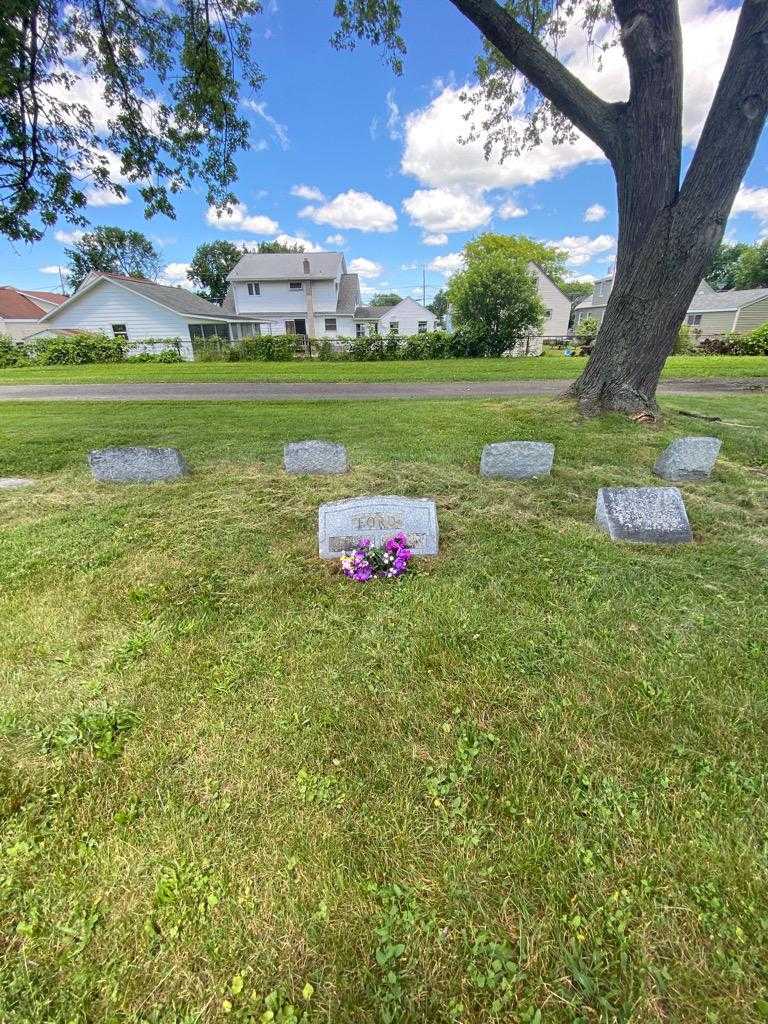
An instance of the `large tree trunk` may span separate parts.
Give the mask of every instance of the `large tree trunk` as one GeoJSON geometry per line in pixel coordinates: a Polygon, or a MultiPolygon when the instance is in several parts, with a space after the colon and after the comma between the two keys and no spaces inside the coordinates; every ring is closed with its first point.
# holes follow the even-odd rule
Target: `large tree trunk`
{"type": "Polygon", "coordinates": [[[665,360],[672,351],[678,328],[720,241],[735,195],[751,160],[768,113],[768,0],[744,0],[730,53],[691,165],[681,188],[682,116],[682,39],[676,0],[613,0],[630,75],[630,95],[627,103],[606,103],[584,86],[511,15],[499,0],[452,0],[509,62],[529,79],[553,105],[602,148],[614,168],[617,180],[619,232],[615,280],[595,346],[584,372],[568,391],[588,411],[616,411],[657,416],[655,393],[665,360]]]}

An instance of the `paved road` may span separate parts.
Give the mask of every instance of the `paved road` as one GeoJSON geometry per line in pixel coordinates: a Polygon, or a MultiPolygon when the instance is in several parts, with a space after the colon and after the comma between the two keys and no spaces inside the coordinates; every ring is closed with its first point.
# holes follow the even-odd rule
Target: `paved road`
{"type": "MultiPolygon", "coordinates": [[[[531,380],[523,381],[442,382],[432,383],[273,383],[251,382],[187,383],[63,384],[0,385],[0,401],[28,400],[86,401],[173,400],[252,400],[261,401],[454,398],[537,396],[556,396],[562,393],[570,382],[563,380],[531,380]]],[[[742,394],[752,392],[768,392],[768,378],[711,379],[682,379],[663,382],[658,391],[664,394],[742,394]]]]}

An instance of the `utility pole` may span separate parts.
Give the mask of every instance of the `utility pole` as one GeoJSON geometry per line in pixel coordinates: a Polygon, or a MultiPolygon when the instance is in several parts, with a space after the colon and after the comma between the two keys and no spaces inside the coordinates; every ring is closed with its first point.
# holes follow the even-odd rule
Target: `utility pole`
{"type": "Polygon", "coordinates": [[[426,265],[423,264],[422,267],[423,276],[422,285],[422,299],[423,297],[422,305],[426,308],[426,265]]]}
{"type": "Polygon", "coordinates": [[[64,284],[62,270],[61,265],[58,265],[58,270],[60,281],[60,287],[63,296],[65,293],[64,284]]]}

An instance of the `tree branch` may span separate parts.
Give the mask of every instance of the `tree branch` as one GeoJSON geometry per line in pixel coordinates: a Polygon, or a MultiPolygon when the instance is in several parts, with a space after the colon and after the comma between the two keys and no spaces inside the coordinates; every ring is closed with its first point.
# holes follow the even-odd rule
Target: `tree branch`
{"type": "Polygon", "coordinates": [[[707,212],[709,223],[704,226],[695,216],[691,218],[699,230],[716,232],[719,226],[721,235],[733,201],[754,153],[768,114],[768,4],[763,0],[744,0],[730,52],[694,156],[681,189],[679,208],[683,218],[697,208],[707,212]]]}
{"type": "Polygon", "coordinates": [[[524,28],[495,0],[451,0],[455,7],[468,18],[514,67],[518,69],[540,92],[580,130],[591,139],[612,159],[617,152],[619,129],[615,106],[602,100],[580,81],[529,32],[524,28]]]}

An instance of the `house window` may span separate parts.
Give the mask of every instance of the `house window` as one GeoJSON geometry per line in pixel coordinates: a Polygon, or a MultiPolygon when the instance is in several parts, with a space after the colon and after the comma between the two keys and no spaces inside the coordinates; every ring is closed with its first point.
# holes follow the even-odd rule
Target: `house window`
{"type": "Polygon", "coordinates": [[[337,318],[325,318],[325,330],[328,332],[337,332],[337,318]]]}
{"type": "Polygon", "coordinates": [[[310,272],[310,263],[308,259],[304,259],[303,262],[303,272],[308,275],[310,272]]]}
{"type": "Polygon", "coordinates": [[[256,337],[260,335],[260,323],[241,323],[239,326],[239,337],[242,339],[252,337],[256,337]]]}
{"type": "Polygon", "coordinates": [[[211,338],[217,338],[225,340],[230,340],[229,325],[225,322],[211,322],[207,323],[189,323],[189,333],[192,340],[201,340],[211,338]]]}
{"type": "Polygon", "coordinates": [[[390,333],[395,335],[399,334],[399,321],[390,321],[389,328],[390,333]]]}
{"type": "Polygon", "coordinates": [[[299,291],[303,289],[303,283],[300,281],[293,281],[289,283],[289,289],[292,291],[299,291]]]}
{"type": "Polygon", "coordinates": [[[356,337],[360,338],[365,336],[365,324],[361,323],[356,323],[355,325],[356,337]]]}
{"type": "Polygon", "coordinates": [[[248,282],[247,286],[248,292],[250,296],[260,295],[260,282],[248,282]]]}
{"type": "Polygon", "coordinates": [[[701,321],[701,314],[688,314],[686,320],[687,324],[692,326],[696,326],[700,325],[701,321]]]}
{"type": "Polygon", "coordinates": [[[372,322],[369,326],[369,333],[372,335],[379,335],[379,326],[378,322],[372,322]]]}
{"type": "Polygon", "coordinates": [[[128,339],[127,324],[112,324],[113,336],[127,341],[128,339]]]}
{"type": "Polygon", "coordinates": [[[418,321],[417,332],[420,333],[426,333],[428,329],[428,321],[418,321]]]}
{"type": "Polygon", "coordinates": [[[552,310],[550,309],[546,309],[545,312],[545,318],[547,319],[551,318],[552,314],[552,310]]]}

